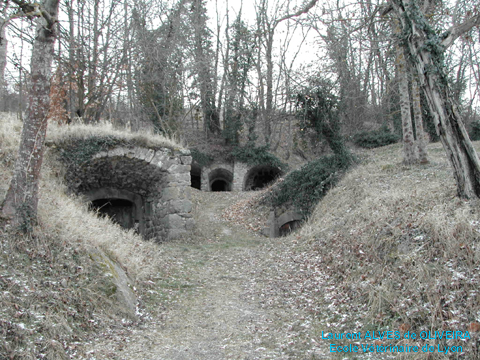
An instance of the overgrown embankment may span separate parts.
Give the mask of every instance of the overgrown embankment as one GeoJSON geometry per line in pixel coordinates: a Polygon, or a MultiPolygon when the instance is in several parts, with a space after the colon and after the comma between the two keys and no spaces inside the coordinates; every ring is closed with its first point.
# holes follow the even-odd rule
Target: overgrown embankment
{"type": "MultiPolygon", "coordinates": [[[[476,331],[480,328],[480,305],[478,292],[480,256],[480,216],[478,199],[467,201],[458,198],[452,172],[440,144],[430,144],[430,164],[407,167],[400,164],[401,148],[396,145],[364,152],[365,158],[361,165],[349,172],[323,199],[316,208],[310,220],[299,235],[299,248],[293,256],[295,263],[301,264],[301,270],[296,273],[297,293],[301,294],[300,306],[315,314],[324,324],[323,330],[335,333],[374,330],[412,331],[419,334],[423,331],[469,331],[472,339],[466,341],[441,339],[409,340],[408,344],[422,347],[427,343],[434,347],[461,346],[467,358],[477,358],[479,342],[476,331]],[[321,295],[317,291],[322,282],[321,295]]],[[[459,354],[444,355],[436,351],[435,358],[455,357],[459,354]]],[[[415,358],[429,358],[427,353],[421,353],[415,358]]],[[[393,340],[397,344],[404,345],[405,341],[393,340]]]]}
{"type": "MultiPolygon", "coordinates": [[[[292,245],[289,253],[277,254],[279,268],[284,269],[260,290],[267,304],[293,304],[298,309],[306,312],[307,322],[320,324],[311,334],[316,343],[326,343],[318,335],[322,331],[336,333],[393,330],[403,334],[409,330],[419,334],[424,331],[469,331],[470,340],[436,339],[394,340],[391,344],[423,347],[427,343],[435,348],[434,358],[456,358],[457,352],[447,355],[437,352],[438,347],[461,346],[466,358],[477,358],[479,354],[480,305],[478,292],[480,256],[480,224],[479,199],[465,200],[457,198],[455,183],[443,149],[440,144],[430,144],[429,149],[430,164],[404,167],[401,163],[401,145],[396,145],[365,151],[357,154],[362,160],[359,165],[352,169],[323,197],[302,229],[284,240],[292,245]]],[[[227,218],[238,223],[255,224],[255,215],[264,194],[232,206],[227,211],[227,218]]],[[[428,359],[431,354],[421,352],[415,357],[428,359]]],[[[389,355],[376,354],[380,359],[389,355]]]]}
{"type": "MultiPolygon", "coordinates": [[[[478,200],[465,201],[457,198],[454,180],[443,150],[439,144],[430,144],[430,164],[406,167],[401,164],[401,147],[397,145],[362,152],[360,164],[346,173],[325,195],[301,230],[287,237],[275,239],[258,238],[227,221],[221,221],[223,213],[250,229],[258,229],[256,199],[238,197],[242,208],[231,194],[216,194],[217,200],[209,202],[208,193],[197,193],[201,200],[195,205],[199,226],[192,239],[157,246],[90,214],[79,202],[64,195],[64,188],[57,178],[55,165],[47,162],[44,171],[39,210],[41,223],[29,239],[2,230],[0,265],[0,357],[49,358],[75,357],[112,359],[120,352],[142,359],[165,354],[164,358],[197,359],[256,358],[334,358],[320,332],[397,331],[469,331],[471,339],[465,341],[445,339],[409,340],[409,346],[461,346],[466,359],[478,358],[479,303],[480,217],[478,200]],[[140,328],[129,322],[122,323],[121,309],[114,307],[112,282],[89,256],[90,248],[99,248],[123,264],[139,286],[138,291],[150,313],[149,323],[140,328]],[[88,354],[83,347],[94,335],[99,339],[88,354]]],[[[3,136],[0,176],[9,180],[16,147],[3,136]]],[[[436,353],[433,358],[456,358],[457,354],[436,353]]],[[[428,358],[429,354],[420,352],[416,358],[428,358]]],[[[6,191],[6,185],[1,185],[0,196],[6,191]]],[[[9,132],[19,131],[15,124],[9,132]]],[[[376,354],[379,359],[388,355],[376,354]]]]}
{"type": "MultiPolygon", "coordinates": [[[[0,229],[0,358],[27,358],[65,359],[79,355],[86,341],[103,329],[113,326],[127,326],[142,319],[142,308],[138,307],[137,317],[119,301],[119,289],[115,280],[119,275],[113,264],[120,264],[136,286],[136,293],[141,299],[145,294],[144,284],[165,265],[154,262],[161,250],[154,244],[146,242],[131,231],[127,232],[107,219],[95,216],[81,200],[67,196],[61,177],[64,171],[47,151],[42,172],[39,207],[39,223],[30,235],[24,235],[2,222],[0,229]],[[99,256],[107,261],[99,261],[99,256]]],[[[4,197],[9,183],[17,150],[21,124],[16,118],[4,115],[0,124],[0,179],[0,200],[4,197]]],[[[122,141],[140,141],[165,145],[169,140],[142,138],[129,139],[129,135],[119,135],[113,130],[80,126],[76,128],[52,129],[58,142],[81,138],[87,139],[93,135],[105,138],[118,138],[122,141]]],[[[169,146],[179,146],[171,141],[169,146]]]]}

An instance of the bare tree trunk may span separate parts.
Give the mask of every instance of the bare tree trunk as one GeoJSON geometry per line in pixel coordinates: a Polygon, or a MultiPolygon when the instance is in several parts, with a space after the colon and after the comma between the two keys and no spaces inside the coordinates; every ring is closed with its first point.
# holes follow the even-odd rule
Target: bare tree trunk
{"type": "Polygon", "coordinates": [[[69,87],[68,92],[68,105],[69,109],[68,109],[70,120],[71,122],[75,117],[75,96],[73,87],[74,81],[75,71],[74,67],[75,63],[75,45],[74,28],[75,24],[74,20],[73,5],[71,1],[66,1],[69,23],[69,39],[68,37],[69,45],[69,53],[68,76],[69,87]]]}
{"type": "Polygon", "coordinates": [[[8,22],[6,11],[8,6],[8,2],[4,7],[2,15],[0,19],[0,98],[3,103],[1,110],[5,111],[5,104],[4,100],[6,83],[5,85],[5,77],[4,75],[7,62],[7,47],[8,43],[6,37],[5,38],[6,33],[6,29],[8,22]]]}
{"type": "MultiPolygon", "coordinates": [[[[17,158],[13,177],[2,207],[2,216],[14,219],[12,224],[21,226],[24,230],[28,230],[31,225],[36,221],[37,213],[39,180],[44,150],[44,142],[46,134],[49,105],[50,81],[55,39],[56,35],[55,27],[58,10],[58,0],[44,0],[41,5],[42,16],[37,27],[37,35],[33,44],[32,53],[27,115],[23,127],[20,146],[17,158]]],[[[32,5],[21,2],[13,1],[21,7],[32,5]]]]}
{"type": "MultiPolygon", "coordinates": [[[[400,45],[396,45],[396,52],[397,56],[396,63],[397,73],[399,80],[399,93],[403,135],[403,163],[409,165],[415,163],[417,159],[415,150],[415,146],[412,122],[408,84],[408,79],[404,49],[400,45]]],[[[395,31],[397,34],[401,31],[396,20],[395,31]]]]}
{"type": "Polygon", "coordinates": [[[425,164],[428,163],[427,149],[426,147],[427,143],[423,126],[423,120],[421,108],[420,91],[418,83],[415,76],[413,76],[411,81],[412,95],[412,101],[414,117],[416,137],[416,142],[418,153],[418,158],[421,164],[425,164]]]}
{"type": "Polygon", "coordinates": [[[461,24],[450,29],[440,39],[433,29],[430,29],[424,15],[414,0],[391,0],[390,4],[396,13],[397,18],[401,20],[405,45],[414,63],[431,112],[433,116],[436,129],[454,171],[454,176],[456,180],[458,195],[465,198],[480,197],[480,162],[476,152],[470,140],[454,100],[451,96],[447,78],[442,68],[442,60],[440,55],[446,47],[452,44],[454,40],[474,26],[480,25],[480,13],[461,24]]]}

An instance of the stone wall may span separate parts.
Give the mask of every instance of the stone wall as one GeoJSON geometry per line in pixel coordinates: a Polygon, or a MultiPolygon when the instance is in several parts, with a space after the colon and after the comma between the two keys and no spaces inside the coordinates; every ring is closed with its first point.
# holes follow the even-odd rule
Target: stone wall
{"type": "Polygon", "coordinates": [[[138,230],[146,239],[154,239],[159,242],[179,237],[191,231],[194,227],[192,211],[190,180],[190,169],[192,160],[189,151],[175,150],[165,148],[159,149],[152,149],[141,147],[128,148],[124,147],[117,147],[107,151],[99,152],[75,170],[75,174],[70,174],[66,177],[70,187],[77,193],[84,194],[88,202],[104,197],[126,199],[134,203],[136,210],[134,215],[139,224],[138,230]]]}
{"type": "Polygon", "coordinates": [[[233,191],[243,191],[245,190],[244,186],[245,180],[246,175],[250,167],[247,163],[236,162],[234,165],[234,174],[233,191]]]}

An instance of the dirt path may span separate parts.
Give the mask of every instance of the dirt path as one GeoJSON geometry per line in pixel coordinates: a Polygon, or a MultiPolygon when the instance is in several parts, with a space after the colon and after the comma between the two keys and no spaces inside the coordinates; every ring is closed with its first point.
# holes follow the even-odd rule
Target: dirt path
{"type": "Polygon", "coordinates": [[[275,300],[261,290],[265,287],[271,287],[271,279],[277,277],[279,270],[278,257],[286,250],[283,239],[268,239],[247,231],[244,227],[226,222],[221,217],[222,212],[227,206],[250,194],[212,193],[195,192],[194,199],[197,229],[195,238],[188,241],[163,244],[167,273],[161,275],[156,287],[151,290],[152,297],[147,303],[158,301],[159,307],[151,320],[136,328],[127,327],[93,343],[87,359],[204,359],[208,360],[225,359],[319,359],[324,357],[319,355],[317,348],[311,346],[312,324],[305,323],[302,313],[288,304],[281,304],[281,298],[275,300]]]}

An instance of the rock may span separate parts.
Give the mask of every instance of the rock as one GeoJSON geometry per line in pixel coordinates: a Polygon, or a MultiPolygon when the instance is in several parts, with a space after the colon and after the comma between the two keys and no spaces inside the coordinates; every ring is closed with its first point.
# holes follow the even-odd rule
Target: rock
{"type": "Polygon", "coordinates": [[[114,291],[120,310],[133,321],[137,318],[136,312],[137,302],[137,297],[133,289],[133,282],[128,275],[118,263],[101,250],[97,248],[94,248],[89,250],[92,260],[96,262],[99,267],[105,270],[105,274],[111,278],[114,285],[114,291]]]}

